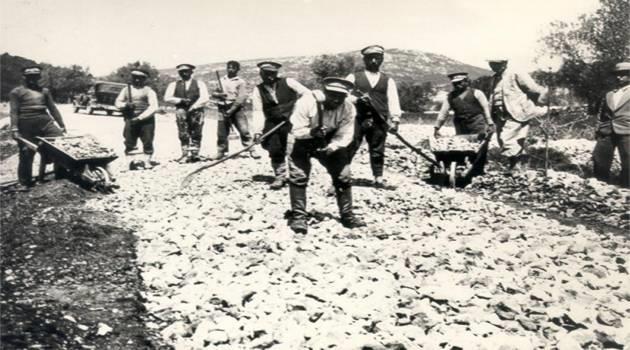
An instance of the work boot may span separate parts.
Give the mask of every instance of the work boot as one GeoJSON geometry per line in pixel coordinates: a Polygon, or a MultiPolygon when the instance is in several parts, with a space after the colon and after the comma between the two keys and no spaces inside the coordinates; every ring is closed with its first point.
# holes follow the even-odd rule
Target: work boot
{"type": "Polygon", "coordinates": [[[378,176],[374,178],[374,187],[380,189],[381,189],[385,188],[386,184],[386,182],[383,178],[382,176],[378,176]]]}
{"type": "Polygon", "coordinates": [[[296,233],[306,234],[308,229],[307,217],[306,212],[306,187],[298,186],[294,185],[290,185],[290,195],[291,211],[290,215],[288,219],[288,226],[296,233]]]}
{"type": "Polygon", "coordinates": [[[219,160],[225,157],[225,153],[223,152],[217,152],[217,153],[209,157],[210,160],[219,160]]]}
{"type": "Polygon", "coordinates": [[[286,182],[284,178],[278,175],[270,185],[269,188],[272,190],[278,190],[284,187],[286,182]]]}
{"type": "Polygon", "coordinates": [[[326,196],[329,197],[331,197],[335,195],[335,188],[332,184],[331,186],[327,188],[326,192],[326,196]]]}
{"type": "Polygon", "coordinates": [[[353,214],[352,202],[352,187],[348,187],[346,188],[335,188],[337,202],[341,218],[341,222],[344,227],[350,228],[354,228],[366,226],[365,222],[361,219],[357,217],[353,214]]]}

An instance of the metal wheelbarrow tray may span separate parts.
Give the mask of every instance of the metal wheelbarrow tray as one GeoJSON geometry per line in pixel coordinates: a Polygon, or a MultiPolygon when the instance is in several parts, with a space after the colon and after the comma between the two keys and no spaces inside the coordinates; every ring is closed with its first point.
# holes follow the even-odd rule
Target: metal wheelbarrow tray
{"type": "Polygon", "coordinates": [[[40,144],[39,150],[44,158],[54,163],[55,178],[61,178],[66,177],[78,179],[87,184],[91,188],[105,192],[110,192],[112,189],[112,176],[107,170],[105,166],[117,158],[117,155],[110,149],[101,145],[96,139],[88,135],[80,135],[82,136],[42,137],[37,138],[40,144]]]}
{"type": "Polygon", "coordinates": [[[492,135],[469,134],[465,135],[445,136],[438,139],[432,138],[429,139],[429,145],[432,152],[438,165],[432,165],[430,171],[431,179],[435,182],[452,187],[459,185],[465,185],[469,183],[474,174],[473,170],[479,166],[479,162],[482,157],[487,151],[487,147],[492,135]]]}

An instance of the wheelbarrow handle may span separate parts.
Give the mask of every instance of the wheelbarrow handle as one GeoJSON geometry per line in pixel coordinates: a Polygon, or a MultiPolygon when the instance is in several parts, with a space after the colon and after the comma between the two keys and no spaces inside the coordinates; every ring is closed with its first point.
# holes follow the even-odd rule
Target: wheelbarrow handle
{"type": "Polygon", "coordinates": [[[16,140],[23,143],[25,146],[32,150],[36,152],[38,151],[39,147],[37,144],[33,143],[22,137],[18,137],[20,136],[14,138],[16,139],[16,140]]]}

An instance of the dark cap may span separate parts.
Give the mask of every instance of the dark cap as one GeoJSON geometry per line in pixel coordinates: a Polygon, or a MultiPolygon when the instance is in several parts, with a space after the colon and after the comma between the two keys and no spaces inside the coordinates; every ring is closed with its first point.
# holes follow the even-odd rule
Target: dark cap
{"type": "Polygon", "coordinates": [[[272,71],[278,71],[280,67],[282,67],[283,66],[279,63],[271,61],[265,61],[257,64],[257,65],[261,70],[272,71]]]}
{"type": "Polygon", "coordinates": [[[176,66],[176,70],[178,71],[185,70],[194,70],[196,68],[195,66],[191,64],[184,63],[176,66]]]}
{"type": "Polygon", "coordinates": [[[385,49],[382,46],[378,45],[371,45],[366,47],[361,50],[361,54],[365,56],[365,55],[376,54],[384,54],[385,49]]]}

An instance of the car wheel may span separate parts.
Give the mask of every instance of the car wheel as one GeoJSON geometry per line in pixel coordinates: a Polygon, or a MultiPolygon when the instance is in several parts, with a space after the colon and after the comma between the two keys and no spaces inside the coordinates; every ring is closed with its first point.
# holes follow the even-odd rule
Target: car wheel
{"type": "Polygon", "coordinates": [[[106,110],[107,115],[110,116],[113,114],[113,111],[108,110],[107,112],[106,110]]]}
{"type": "Polygon", "coordinates": [[[74,113],[78,113],[80,108],[79,107],[75,107],[74,109],[74,113]]]}
{"type": "Polygon", "coordinates": [[[93,115],[93,111],[94,111],[92,107],[88,107],[87,109],[87,113],[91,115],[92,113],[93,115]]]}

